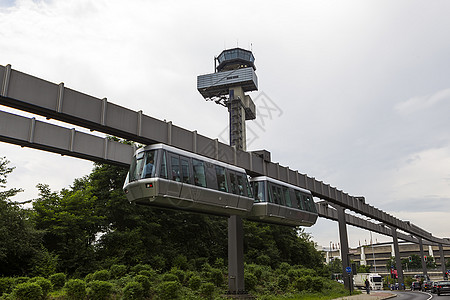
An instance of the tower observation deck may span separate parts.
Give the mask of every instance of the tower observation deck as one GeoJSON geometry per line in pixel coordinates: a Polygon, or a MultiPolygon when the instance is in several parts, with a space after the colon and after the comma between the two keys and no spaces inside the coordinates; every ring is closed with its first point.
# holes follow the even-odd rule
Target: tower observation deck
{"type": "Polygon", "coordinates": [[[197,76],[197,88],[201,95],[208,101],[213,101],[228,108],[230,119],[230,145],[236,146],[239,150],[246,150],[245,141],[246,137],[245,130],[245,120],[252,120],[256,118],[256,111],[254,103],[250,96],[244,94],[247,92],[258,90],[258,86],[257,77],[255,72],[256,68],[254,63],[255,59],[251,51],[240,48],[235,48],[222,51],[215,59],[217,65],[214,73],[197,76]]]}

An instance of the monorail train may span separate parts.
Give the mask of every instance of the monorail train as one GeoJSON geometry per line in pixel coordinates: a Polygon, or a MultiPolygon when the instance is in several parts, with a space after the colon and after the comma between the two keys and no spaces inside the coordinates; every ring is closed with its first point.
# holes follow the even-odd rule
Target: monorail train
{"type": "Polygon", "coordinates": [[[132,203],[226,216],[237,215],[256,221],[293,226],[310,226],[314,224],[318,216],[312,196],[309,191],[263,176],[250,179],[251,185],[244,169],[163,144],[153,144],[137,150],[131,164],[124,188],[127,199],[132,203]],[[253,196],[251,184],[255,193],[253,196]]]}
{"type": "Polygon", "coordinates": [[[318,215],[311,192],[307,190],[264,176],[251,178],[250,182],[253,189],[255,202],[254,202],[251,213],[248,219],[284,225],[301,226],[312,226],[316,222],[318,215]]]}
{"type": "Polygon", "coordinates": [[[246,216],[251,211],[253,203],[253,195],[244,169],[185,151],[163,144],[155,144],[137,150],[132,162],[124,187],[125,194],[130,202],[168,208],[175,208],[190,211],[229,216],[234,215],[246,216]]]}

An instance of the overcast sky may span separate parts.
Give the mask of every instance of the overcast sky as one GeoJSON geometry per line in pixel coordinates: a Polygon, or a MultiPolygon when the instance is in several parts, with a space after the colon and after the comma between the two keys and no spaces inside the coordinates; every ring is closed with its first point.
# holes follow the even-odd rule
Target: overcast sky
{"type": "MultiPolygon", "coordinates": [[[[227,138],[228,113],[224,107],[205,101],[196,89],[196,76],[213,72],[213,58],[226,48],[240,47],[254,50],[260,91],[251,93],[260,114],[256,121],[247,122],[250,137],[249,150],[268,149],[273,161],[330,184],[352,195],[366,197],[366,202],[404,220],[408,220],[440,237],[449,237],[450,201],[450,32],[450,1],[335,0],[329,1],[208,1],[80,0],[64,1],[0,0],[0,65],[11,64],[13,69],[92,95],[160,119],[172,120],[174,124],[213,138],[227,138]],[[271,103],[269,111],[264,103],[271,103]]],[[[20,201],[37,198],[37,183],[47,183],[54,191],[70,186],[74,179],[89,174],[93,166],[90,162],[0,142],[0,156],[6,156],[17,169],[8,177],[8,188],[19,187],[26,190],[14,199],[20,201]]],[[[339,242],[337,223],[320,219],[315,226],[306,229],[317,243],[324,246],[339,242]]],[[[349,227],[349,243],[353,247],[370,241],[370,232],[349,227]]],[[[390,242],[390,238],[373,234],[373,240],[390,242]]]]}

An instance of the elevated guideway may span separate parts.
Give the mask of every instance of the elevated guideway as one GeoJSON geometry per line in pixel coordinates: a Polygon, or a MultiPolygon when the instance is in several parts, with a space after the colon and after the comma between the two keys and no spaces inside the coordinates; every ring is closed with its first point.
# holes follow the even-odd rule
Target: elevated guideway
{"type": "MultiPolygon", "coordinates": [[[[11,113],[0,111],[0,141],[17,145],[46,151],[55,153],[89,160],[97,162],[110,164],[128,168],[133,154],[135,150],[132,145],[122,143],[109,139],[71,129],[11,113]]],[[[374,223],[350,214],[346,214],[346,222],[350,225],[382,234],[388,236],[392,236],[391,229],[383,225],[374,223]]],[[[338,221],[337,211],[329,206],[324,200],[315,204],[320,217],[338,221]]],[[[417,243],[418,241],[414,236],[399,233],[399,238],[406,241],[417,243]]]]}
{"type": "MultiPolygon", "coordinates": [[[[314,196],[333,204],[350,210],[428,241],[443,244],[450,244],[450,240],[437,238],[430,233],[413,224],[401,220],[365,202],[364,198],[352,196],[338,189],[299,172],[269,161],[265,161],[263,157],[255,153],[241,151],[220,142],[216,139],[212,139],[174,125],[170,122],[161,121],[146,115],[141,111],[134,111],[109,102],[105,98],[99,99],[65,87],[63,83],[55,84],[44,80],[12,69],[10,65],[0,67],[0,78],[3,78],[0,96],[0,104],[80,126],[144,144],[150,144],[160,142],[244,168],[251,176],[267,176],[311,191],[314,196]]],[[[91,146],[87,143],[80,147],[80,157],[99,150],[86,150],[91,146]]],[[[110,149],[105,152],[107,148],[103,147],[103,160],[107,160],[111,147],[108,142],[110,149]]],[[[46,150],[43,146],[34,145],[35,148],[46,150]]],[[[42,124],[35,120],[38,130],[42,124]]],[[[66,142],[70,146],[71,137],[66,142]]],[[[75,135],[82,139],[83,134],[75,135]]]]}

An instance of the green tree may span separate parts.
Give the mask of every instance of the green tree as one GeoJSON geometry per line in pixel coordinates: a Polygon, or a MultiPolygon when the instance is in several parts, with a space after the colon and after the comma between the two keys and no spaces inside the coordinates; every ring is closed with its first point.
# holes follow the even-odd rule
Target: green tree
{"type": "Polygon", "coordinates": [[[70,190],[64,189],[59,193],[51,191],[48,185],[38,184],[39,198],[33,202],[34,214],[33,218],[36,228],[41,230],[45,230],[44,241],[44,246],[52,253],[58,256],[61,270],[70,274],[76,272],[87,273],[93,266],[95,269],[95,257],[94,244],[96,239],[96,235],[100,232],[103,224],[104,217],[100,215],[96,200],[90,189],[76,190],[74,189],[70,190]]]}
{"type": "Polygon", "coordinates": [[[41,248],[42,232],[35,230],[32,224],[29,220],[29,210],[22,209],[20,205],[14,202],[10,201],[10,197],[14,196],[22,190],[18,189],[10,189],[6,190],[7,177],[14,169],[7,166],[9,162],[4,158],[0,158],[0,274],[8,276],[19,275],[23,275],[30,271],[33,259],[40,254],[41,248]]]}

